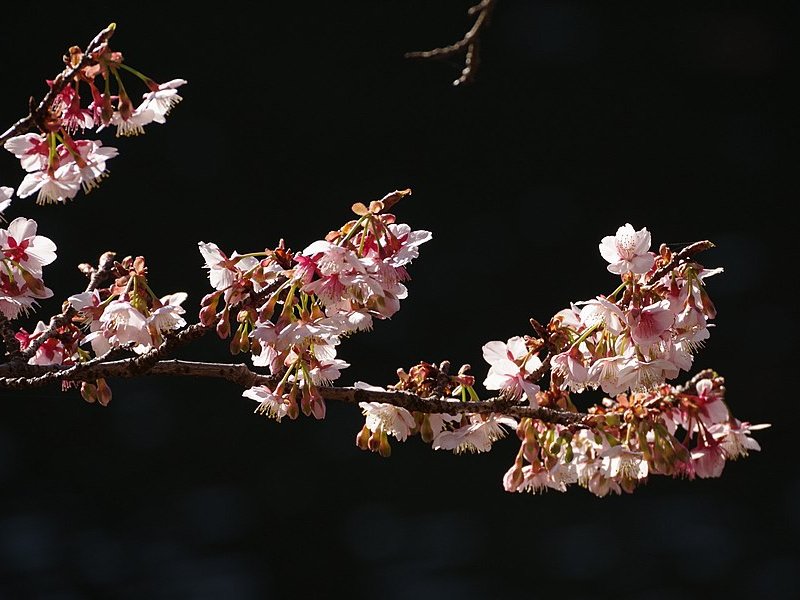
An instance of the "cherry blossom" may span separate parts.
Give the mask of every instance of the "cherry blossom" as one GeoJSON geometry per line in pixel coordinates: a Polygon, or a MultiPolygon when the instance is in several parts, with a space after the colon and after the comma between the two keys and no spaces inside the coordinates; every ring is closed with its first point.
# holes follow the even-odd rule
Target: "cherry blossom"
{"type": "Polygon", "coordinates": [[[637,274],[648,273],[654,262],[654,257],[649,251],[651,243],[651,235],[645,227],[637,231],[628,223],[618,228],[616,236],[607,236],[602,239],[599,245],[600,252],[603,258],[610,263],[607,267],[609,272],[621,275],[630,272],[637,274]]]}
{"type": "Polygon", "coordinates": [[[143,95],[143,101],[136,111],[149,111],[152,115],[152,121],[162,124],[166,122],[166,117],[170,112],[174,106],[180,102],[183,98],[177,93],[177,88],[188,83],[183,79],[174,79],[165,83],[158,85],[156,90],[147,93],[143,95]]]}
{"type": "Polygon", "coordinates": [[[37,277],[42,276],[42,267],[56,261],[56,245],[48,238],[37,234],[37,224],[34,220],[19,217],[11,221],[7,229],[0,229],[0,252],[8,259],[12,260],[31,274],[37,277]]]}
{"type": "Polygon", "coordinates": [[[3,221],[2,213],[10,206],[14,192],[13,188],[5,186],[0,186],[0,222],[4,222],[3,221]]]}
{"type": "Polygon", "coordinates": [[[246,390],[242,393],[243,396],[259,402],[259,406],[254,411],[274,419],[279,422],[288,414],[289,406],[280,395],[276,395],[269,387],[263,385],[250,388],[246,390]]]}
{"type": "Polygon", "coordinates": [[[52,171],[44,170],[28,173],[18,187],[17,194],[19,198],[25,198],[37,192],[36,204],[63,203],[75,197],[81,189],[82,177],[80,172],[71,164],[66,164],[52,171]]]}
{"type": "MultiPolygon", "coordinates": [[[[413,416],[408,410],[387,403],[373,402],[362,402],[358,404],[365,417],[365,427],[372,432],[381,430],[401,441],[405,441],[417,424],[413,416]]],[[[358,380],[353,386],[359,389],[375,391],[387,391],[383,388],[367,384],[358,380]]]]}
{"type": "Polygon", "coordinates": [[[752,431],[768,428],[771,424],[760,424],[752,425],[748,422],[742,422],[737,419],[732,419],[728,421],[716,423],[708,428],[708,430],[716,441],[721,442],[721,448],[727,460],[735,460],[741,457],[746,457],[751,450],[757,451],[761,450],[760,444],[754,439],[750,435],[752,431]]]}
{"type": "Polygon", "coordinates": [[[505,343],[498,341],[487,342],[483,347],[483,357],[491,365],[483,385],[489,390],[501,390],[516,398],[520,398],[524,394],[532,406],[536,406],[536,394],[540,389],[538,385],[529,381],[527,377],[539,369],[542,365],[541,360],[529,351],[523,338],[519,336],[514,336],[505,343]]]}
{"type": "Polygon", "coordinates": [[[493,414],[485,417],[478,415],[472,415],[461,426],[454,429],[443,429],[433,440],[432,449],[452,450],[456,453],[469,452],[486,452],[490,450],[493,442],[505,436],[506,432],[503,426],[516,428],[518,423],[514,418],[493,414]]]}
{"type": "Polygon", "coordinates": [[[649,305],[642,309],[631,309],[627,315],[628,324],[630,328],[631,337],[636,344],[645,348],[658,342],[664,333],[671,328],[675,320],[675,316],[670,310],[668,300],[662,301],[649,305]]]}

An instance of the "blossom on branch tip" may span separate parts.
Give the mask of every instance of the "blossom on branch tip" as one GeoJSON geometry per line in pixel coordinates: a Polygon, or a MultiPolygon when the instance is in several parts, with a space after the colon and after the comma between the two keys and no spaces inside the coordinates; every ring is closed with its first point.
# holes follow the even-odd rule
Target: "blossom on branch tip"
{"type": "Polygon", "coordinates": [[[158,85],[157,89],[143,95],[143,101],[137,110],[144,110],[151,111],[152,115],[152,121],[162,124],[165,123],[166,117],[170,112],[172,108],[180,102],[182,98],[177,92],[177,88],[188,83],[183,79],[174,79],[165,83],[158,85]]]}
{"type": "Polygon", "coordinates": [[[721,443],[721,448],[728,460],[735,460],[741,457],[747,456],[750,450],[758,451],[762,450],[759,443],[749,435],[753,431],[768,428],[771,424],[762,424],[752,425],[747,422],[742,422],[737,419],[732,419],[728,421],[714,424],[707,429],[717,441],[721,443]]]}
{"type": "Polygon", "coordinates": [[[599,249],[603,258],[610,263],[607,267],[609,272],[621,275],[630,272],[637,274],[647,273],[654,264],[655,257],[649,250],[651,243],[651,235],[645,227],[637,231],[628,223],[617,229],[616,235],[603,237],[599,245],[599,249]]]}
{"type": "Polygon", "coordinates": [[[199,242],[198,247],[205,261],[205,268],[209,269],[208,277],[213,288],[219,291],[227,290],[243,272],[253,268],[259,264],[258,258],[250,257],[242,257],[235,252],[230,258],[214,243],[199,242]]]}

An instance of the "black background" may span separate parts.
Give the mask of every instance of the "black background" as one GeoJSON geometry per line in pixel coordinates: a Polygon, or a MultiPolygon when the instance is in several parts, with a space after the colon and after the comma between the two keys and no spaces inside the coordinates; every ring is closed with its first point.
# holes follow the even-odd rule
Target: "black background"
{"type": "MultiPolygon", "coordinates": [[[[729,404],[739,419],[774,424],[756,435],[764,450],[727,465],[721,479],[688,481],[654,478],[632,495],[599,499],[579,488],[536,496],[503,492],[501,478],[518,449],[513,435],[482,456],[435,452],[416,439],[394,444],[391,459],[360,451],[353,442],[363,420],[356,407],[329,404],[327,420],[270,421],[252,414],[254,404],[227,382],[156,379],[111,382],[115,397],[106,409],[52,387],[28,393],[0,392],[0,596],[10,598],[433,598],[560,597],[565,598],[798,597],[799,480],[796,466],[796,393],[795,192],[793,57],[798,11],[793,3],[617,3],[501,1],[483,41],[481,69],[473,86],[455,88],[459,62],[409,61],[403,53],[455,42],[469,26],[466,1],[352,0],[345,2],[227,2],[211,6],[86,3],[9,9],[2,28],[2,114],[7,125],[24,115],[29,94],[40,98],[69,44],[83,45],[111,20],[119,24],[113,42],[130,64],[160,81],[185,77],[184,100],[162,125],[152,124],[141,138],[99,137],[120,149],[101,188],[66,205],[37,207],[31,198],[15,201],[5,217],[27,216],[58,245],[59,260],[44,271],[55,296],[24,324],[30,329],[85,284],[75,265],[93,261],[105,250],[148,257],[152,286],[159,295],[184,290],[191,322],[208,285],[197,241],[214,241],[227,251],[254,252],[284,239],[297,250],[349,219],[349,206],[409,186],[414,193],[395,210],[400,220],[435,234],[411,269],[410,295],[397,315],[341,345],[339,355],[352,363],[339,382],[392,383],[394,370],[422,360],[472,364],[480,382],[485,373],[480,348],[487,341],[528,333],[528,317],[544,321],[569,303],[614,289],[596,244],[626,222],[652,231],[654,245],[709,239],[718,245],[702,258],[727,270],[708,284],[720,312],[709,342],[694,363],[726,375],[729,404]]],[[[182,358],[229,360],[225,343],[206,338],[182,358]]],[[[0,184],[17,186],[23,175],[13,155],[0,156],[0,184]]]]}

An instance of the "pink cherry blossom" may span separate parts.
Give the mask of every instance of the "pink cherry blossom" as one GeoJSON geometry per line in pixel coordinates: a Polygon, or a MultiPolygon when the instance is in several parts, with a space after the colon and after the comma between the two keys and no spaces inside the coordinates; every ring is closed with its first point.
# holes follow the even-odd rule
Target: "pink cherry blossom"
{"type": "Polygon", "coordinates": [[[630,358],[625,365],[631,369],[627,374],[629,378],[628,382],[631,390],[636,391],[642,391],[647,390],[662,384],[667,380],[677,377],[679,373],[679,369],[671,361],[664,359],[657,359],[649,361],[643,360],[636,358],[630,358]]]}
{"type": "Polygon", "coordinates": [[[86,193],[99,185],[99,181],[107,175],[106,161],[117,156],[118,152],[117,148],[103,145],[101,141],[87,140],[81,140],[74,143],[80,157],[80,165],[70,154],[70,159],[75,163],[81,178],[81,185],[86,193]]]}
{"type": "Polygon", "coordinates": [[[321,360],[319,364],[309,369],[309,374],[314,385],[319,385],[328,386],[340,376],[341,370],[351,366],[346,361],[339,359],[330,359],[328,360],[321,360]]]}
{"type": "Polygon", "coordinates": [[[762,450],[759,443],[749,435],[752,431],[767,428],[771,426],[770,424],[762,424],[752,425],[748,422],[742,422],[736,419],[727,422],[714,424],[708,429],[716,441],[721,442],[721,448],[727,459],[734,460],[748,455],[751,450],[758,451],[762,450]]]}
{"type": "Polygon", "coordinates": [[[17,194],[19,198],[25,198],[38,191],[36,204],[59,203],[64,203],[68,200],[73,199],[81,189],[82,177],[80,172],[75,167],[74,163],[69,163],[59,167],[51,173],[47,170],[36,171],[28,173],[18,187],[17,194]]]}
{"type": "Polygon", "coordinates": [[[540,389],[538,385],[525,379],[542,366],[541,360],[529,352],[524,339],[519,336],[511,337],[506,343],[498,341],[487,342],[483,347],[483,357],[491,365],[487,376],[483,383],[487,390],[502,390],[508,393],[513,397],[518,398],[524,394],[532,406],[537,406],[535,395],[540,389]]]}
{"type": "Polygon", "coordinates": [[[645,227],[637,231],[628,223],[618,229],[616,235],[604,237],[599,245],[599,249],[603,258],[610,263],[607,267],[609,272],[621,275],[630,272],[637,274],[647,273],[654,264],[654,255],[649,250],[651,243],[651,235],[645,227]]]}
{"type": "Polygon", "coordinates": [[[551,371],[561,376],[564,380],[561,386],[562,389],[569,389],[576,392],[582,391],[586,386],[589,379],[588,368],[585,366],[583,358],[577,348],[553,356],[551,360],[551,371]]]}
{"type": "Polygon", "coordinates": [[[596,299],[575,303],[576,305],[582,305],[579,315],[580,325],[587,328],[594,326],[598,323],[602,323],[605,330],[617,336],[623,330],[625,321],[625,315],[619,307],[602,296],[598,296],[596,299]]]}
{"type": "Polygon", "coordinates": [[[421,230],[412,231],[410,227],[406,224],[390,224],[388,228],[392,234],[396,237],[400,244],[400,249],[390,257],[386,259],[386,263],[393,267],[401,267],[411,262],[419,256],[419,245],[432,239],[432,232],[421,230]]]}
{"type": "MultiPolygon", "coordinates": [[[[65,348],[59,339],[52,337],[47,339],[44,343],[40,344],[35,353],[28,361],[28,364],[37,365],[59,365],[63,363],[64,359],[65,348]]],[[[23,350],[28,347],[32,341],[39,337],[47,328],[44,322],[39,321],[36,326],[33,332],[28,335],[23,328],[15,336],[20,342],[20,346],[23,350]]]]}
{"type": "Polygon", "coordinates": [[[505,436],[506,432],[503,426],[509,427],[513,429],[517,428],[517,422],[514,418],[492,414],[487,416],[471,415],[465,424],[453,430],[444,429],[433,439],[432,448],[436,450],[441,449],[452,450],[456,453],[468,452],[486,452],[490,450],[493,442],[505,436]]]}
{"type": "Polygon", "coordinates": [[[618,444],[607,448],[600,453],[603,463],[603,468],[607,473],[610,478],[632,479],[637,480],[646,478],[649,472],[648,463],[645,459],[642,452],[629,449],[622,444],[618,444]]]}
{"type": "Polygon", "coordinates": [[[14,192],[13,188],[5,186],[0,186],[0,222],[4,221],[2,214],[10,205],[12,201],[12,197],[14,192]]]}
{"type": "MultiPolygon", "coordinates": [[[[153,122],[156,116],[154,111],[139,106],[126,120],[119,111],[114,111],[109,124],[116,126],[116,137],[127,137],[140,135],[144,133],[144,126],[153,122]]],[[[98,130],[99,131],[105,127],[101,126],[98,130]]]]}
{"type": "Polygon", "coordinates": [[[16,158],[20,159],[21,165],[24,170],[28,172],[36,172],[47,168],[50,149],[47,136],[41,134],[31,133],[27,133],[9,138],[4,144],[4,148],[11,152],[16,158]]]}
{"type": "Polygon", "coordinates": [[[628,358],[624,356],[612,356],[599,359],[594,362],[589,369],[588,374],[588,382],[595,387],[598,386],[608,395],[615,396],[627,390],[632,377],[632,373],[633,369],[629,362],[628,358]]]}
{"type": "Polygon", "coordinates": [[[259,402],[259,406],[254,411],[263,414],[280,422],[282,418],[288,414],[289,406],[283,397],[272,391],[269,387],[264,385],[252,387],[242,392],[242,396],[259,402]]]}
{"type": "Polygon", "coordinates": [[[676,317],[669,308],[669,303],[666,299],[656,303],[647,306],[643,309],[631,309],[627,315],[627,321],[633,341],[638,345],[646,348],[660,341],[663,334],[672,327],[676,317]]]}
{"type": "MultiPolygon", "coordinates": [[[[366,418],[365,425],[371,431],[378,431],[382,429],[385,433],[394,437],[400,441],[405,441],[415,427],[416,423],[412,414],[404,408],[385,403],[375,402],[362,402],[358,404],[366,418]]],[[[387,391],[383,388],[367,384],[358,380],[353,386],[359,389],[375,391],[387,391]]]]}
{"type": "Polygon", "coordinates": [[[98,320],[92,322],[92,332],[84,338],[84,342],[88,341],[92,343],[93,349],[98,356],[104,354],[111,348],[129,345],[133,345],[133,349],[138,353],[144,353],[152,347],[152,338],[147,326],[146,317],[126,300],[117,299],[109,303],[98,320]]]}
{"type": "Polygon", "coordinates": [[[151,314],[147,318],[147,324],[158,332],[171,331],[184,327],[188,323],[180,316],[186,312],[180,305],[186,300],[187,296],[186,292],[178,292],[160,298],[160,306],[151,311],[151,314]]]}
{"type": "Polygon", "coordinates": [[[14,261],[27,271],[36,277],[41,277],[43,266],[50,264],[56,259],[56,245],[48,238],[37,234],[37,224],[35,220],[18,217],[11,222],[7,229],[0,229],[0,252],[7,259],[14,261]]]}
{"type": "Polygon", "coordinates": [[[205,267],[209,270],[209,279],[212,286],[217,290],[227,290],[243,272],[253,268],[260,263],[255,257],[242,257],[235,252],[230,258],[213,243],[198,242],[198,247],[206,263],[205,267]]]}
{"type": "Polygon", "coordinates": [[[722,444],[711,438],[691,451],[692,464],[694,468],[694,472],[698,477],[705,478],[715,478],[720,476],[724,470],[725,462],[725,453],[722,444]]]}
{"type": "Polygon", "coordinates": [[[136,110],[139,111],[150,111],[152,114],[152,121],[161,124],[165,123],[166,117],[170,112],[172,108],[180,102],[183,98],[177,93],[177,88],[188,83],[183,79],[174,79],[159,85],[157,90],[149,92],[143,95],[143,101],[136,110]]]}

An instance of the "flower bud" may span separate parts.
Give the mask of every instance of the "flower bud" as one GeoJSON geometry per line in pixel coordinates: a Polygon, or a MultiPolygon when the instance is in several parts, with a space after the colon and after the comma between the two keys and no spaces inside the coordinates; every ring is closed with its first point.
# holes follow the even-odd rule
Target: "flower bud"
{"type": "Polygon", "coordinates": [[[229,345],[229,350],[232,355],[236,355],[240,352],[241,348],[241,340],[242,326],[239,326],[237,329],[235,334],[233,335],[229,345]]]}
{"type": "Polygon", "coordinates": [[[101,378],[96,381],[97,395],[98,402],[103,406],[107,406],[112,398],[112,393],[110,388],[106,382],[105,378],[101,378]]]}
{"type": "Polygon", "coordinates": [[[227,305],[219,317],[220,320],[217,323],[216,327],[216,331],[220,339],[225,339],[229,336],[231,332],[231,328],[229,320],[229,314],[227,305]]]}
{"type": "Polygon", "coordinates": [[[106,93],[102,94],[102,101],[100,114],[102,123],[105,125],[109,124],[113,115],[114,110],[113,109],[111,95],[106,93]]]}
{"type": "Polygon", "coordinates": [[[391,456],[391,447],[388,440],[386,433],[381,430],[380,443],[378,451],[382,457],[387,458],[391,456]]]}
{"type": "Polygon", "coordinates": [[[96,402],[98,398],[97,393],[97,385],[87,382],[81,382],[81,386],[80,391],[81,395],[86,402],[91,403],[96,402]]]}
{"type": "Polygon", "coordinates": [[[538,458],[538,452],[539,448],[537,444],[533,442],[527,441],[521,446],[525,458],[532,463],[538,458]]]}
{"type": "Polygon", "coordinates": [[[299,415],[299,407],[297,401],[299,390],[296,382],[291,388],[287,396],[287,414],[292,420],[296,419],[299,415]]]}
{"type": "Polygon", "coordinates": [[[243,327],[242,330],[240,342],[241,350],[243,352],[249,352],[251,345],[251,341],[247,327],[243,327]]]}
{"type": "Polygon", "coordinates": [[[434,437],[433,431],[429,420],[428,415],[425,415],[420,427],[420,436],[424,443],[430,443],[433,441],[434,437]]]}
{"type": "Polygon", "coordinates": [[[379,450],[381,443],[381,430],[380,428],[375,431],[371,433],[371,435],[368,440],[368,447],[371,451],[375,452],[379,450]]]}
{"type": "Polygon", "coordinates": [[[250,346],[250,351],[255,355],[260,355],[263,349],[263,348],[260,342],[257,338],[248,336],[248,342],[250,346]]]}
{"type": "Polygon", "coordinates": [[[312,413],[311,400],[311,396],[307,388],[304,387],[302,392],[301,399],[301,409],[304,415],[308,416],[312,413]]]}
{"type": "Polygon", "coordinates": [[[357,435],[356,438],[356,445],[362,450],[369,450],[368,441],[371,434],[371,431],[364,425],[357,435]]]}
{"type": "Polygon", "coordinates": [[[523,472],[521,468],[518,467],[513,469],[510,479],[511,489],[516,489],[523,483],[524,477],[523,472]]]}
{"type": "Polygon", "coordinates": [[[131,101],[125,90],[120,89],[118,97],[118,110],[121,116],[125,121],[129,120],[134,111],[133,106],[131,101]]]}

